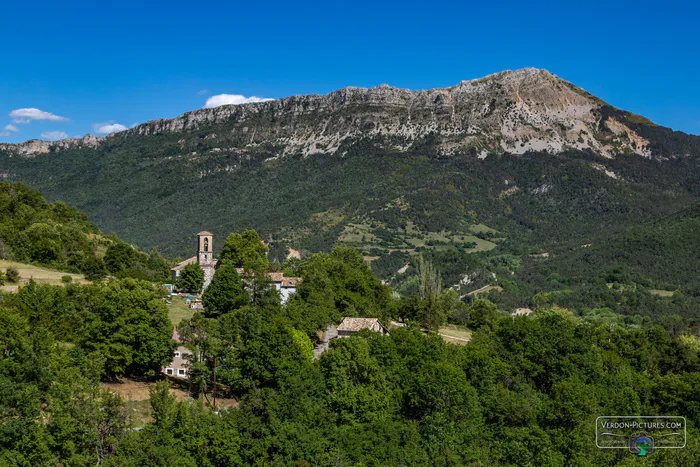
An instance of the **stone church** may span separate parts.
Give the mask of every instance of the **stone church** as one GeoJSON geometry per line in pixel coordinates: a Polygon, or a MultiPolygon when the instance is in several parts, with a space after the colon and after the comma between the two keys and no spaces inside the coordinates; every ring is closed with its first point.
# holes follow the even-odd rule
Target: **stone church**
{"type": "MultiPolygon", "coordinates": [[[[176,281],[182,271],[187,265],[197,263],[203,271],[204,277],[202,292],[210,285],[217,267],[217,261],[213,256],[213,234],[207,231],[203,231],[197,234],[198,240],[197,255],[187,259],[171,269],[172,281],[176,281]]],[[[267,275],[271,282],[273,287],[280,293],[282,303],[285,303],[291,294],[295,293],[297,284],[302,281],[300,277],[288,277],[280,272],[269,272],[267,275]]],[[[246,272],[242,268],[238,268],[237,272],[242,275],[246,272]]]]}
{"type": "Polygon", "coordinates": [[[198,246],[197,255],[187,259],[171,269],[172,280],[176,281],[182,271],[188,264],[198,263],[204,274],[204,280],[202,292],[208,287],[212,280],[216,269],[217,260],[213,256],[213,234],[207,231],[203,231],[197,234],[198,240],[198,246]]]}

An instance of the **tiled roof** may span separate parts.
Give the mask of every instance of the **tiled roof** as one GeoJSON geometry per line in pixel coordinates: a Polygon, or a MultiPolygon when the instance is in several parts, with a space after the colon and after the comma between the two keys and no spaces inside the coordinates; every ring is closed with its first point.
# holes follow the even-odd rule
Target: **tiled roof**
{"type": "Polygon", "coordinates": [[[300,283],[302,279],[299,277],[283,277],[282,282],[282,287],[296,287],[298,283],[300,283]]]}
{"type": "Polygon", "coordinates": [[[271,272],[269,273],[268,274],[268,278],[273,282],[281,282],[283,281],[285,277],[283,273],[281,272],[271,272]]]}
{"type": "Polygon", "coordinates": [[[385,329],[381,322],[376,318],[364,318],[344,317],[341,322],[337,328],[338,331],[354,331],[356,332],[362,329],[376,329],[377,327],[385,329]]]}
{"type": "Polygon", "coordinates": [[[206,231],[202,231],[197,234],[199,236],[212,236],[214,235],[210,232],[206,231]]]}
{"type": "Polygon", "coordinates": [[[196,263],[197,262],[197,258],[198,257],[194,256],[192,257],[187,259],[183,261],[171,269],[173,271],[181,270],[185,267],[190,264],[196,263]]]}
{"type": "MultiPolygon", "coordinates": [[[[295,287],[302,281],[302,277],[290,277],[286,276],[281,272],[268,272],[267,276],[269,280],[275,283],[280,283],[282,287],[295,287]]],[[[239,275],[243,275],[245,272],[245,268],[236,268],[236,270],[239,275]]]]}

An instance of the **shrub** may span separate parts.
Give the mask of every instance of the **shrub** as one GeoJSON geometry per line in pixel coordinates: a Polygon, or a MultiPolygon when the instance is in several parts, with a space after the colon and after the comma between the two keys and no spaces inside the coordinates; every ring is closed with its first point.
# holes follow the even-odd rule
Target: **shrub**
{"type": "Polygon", "coordinates": [[[8,267],[6,270],[6,277],[8,281],[14,283],[18,282],[20,277],[18,269],[14,267],[8,267]]]}

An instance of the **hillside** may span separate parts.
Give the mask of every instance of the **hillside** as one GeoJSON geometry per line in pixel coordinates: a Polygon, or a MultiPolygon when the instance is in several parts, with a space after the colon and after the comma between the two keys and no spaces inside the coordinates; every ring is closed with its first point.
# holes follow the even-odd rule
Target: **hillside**
{"type": "Polygon", "coordinates": [[[484,285],[497,269],[489,258],[510,255],[518,258],[555,248],[585,244],[602,235],[615,235],[632,226],[664,218],[700,200],[700,138],[673,131],[616,108],[544,70],[527,69],[500,73],[442,89],[414,91],[382,85],[371,89],[345,88],[326,95],[294,96],[267,102],[192,111],[172,120],[156,120],[107,137],[66,140],[55,143],[32,142],[0,146],[0,171],[41,191],[50,199],[61,199],[87,212],[100,228],[149,249],[156,247],[168,255],[189,256],[194,233],[205,228],[221,239],[230,232],[253,228],[282,249],[290,245],[306,254],[344,243],[359,248],[382,277],[410,289],[411,261],[419,251],[426,250],[438,264],[448,285],[463,281],[473,288],[484,285]],[[408,264],[408,276],[397,272],[408,264]]]}
{"type": "Polygon", "coordinates": [[[61,201],[49,204],[40,193],[20,183],[0,182],[0,262],[20,269],[23,280],[36,273],[37,279],[58,281],[62,278],[59,273],[19,263],[26,263],[47,266],[54,270],[76,273],[84,273],[87,279],[99,279],[109,274],[121,277],[133,277],[155,280],[168,279],[167,263],[155,252],[146,254],[121,241],[116,236],[104,237],[98,228],[90,222],[87,215],[61,201]],[[14,259],[17,263],[7,262],[14,259]]]}

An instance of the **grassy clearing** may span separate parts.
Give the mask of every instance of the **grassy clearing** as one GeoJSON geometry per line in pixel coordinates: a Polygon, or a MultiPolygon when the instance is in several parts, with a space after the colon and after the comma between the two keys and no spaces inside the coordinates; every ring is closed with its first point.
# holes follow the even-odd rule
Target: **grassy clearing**
{"type": "Polygon", "coordinates": [[[19,271],[20,277],[20,283],[27,282],[33,278],[35,282],[56,285],[62,285],[62,276],[68,276],[72,277],[73,282],[84,283],[89,283],[82,274],[75,274],[53,270],[48,268],[22,263],[12,261],[0,260],[0,268],[3,272],[9,267],[15,267],[19,271]]]}
{"type": "Polygon", "coordinates": [[[371,227],[367,224],[348,224],[339,238],[339,242],[358,244],[369,244],[376,243],[378,239],[372,232],[371,227]]]}
{"type": "Polygon", "coordinates": [[[475,225],[470,225],[469,230],[471,232],[475,234],[480,233],[490,233],[494,234],[498,233],[498,231],[483,224],[477,224],[475,225]]]}
{"type": "Polygon", "coordinates": [[[674,295],[674,291],[670,291],[658,289],[648,289],[649,293],[655,295],[668,298],[668,297],[672,297],[674,295]]]}
{"type": "Polygon", "coordinates": [[[411,251],[415,248],[422,247],[438,250],[443,250],[453,246],[459,247],[467,243],[475,242],[476,247],[464,250],[468,253],[488,251],[497,247],[496,241],[499,239],[485,240],[477,237],[473,234],[481,232],[497,233],[497,231],[487,226],[480,224],[470,227],[468,232],[453,232],[449,231],[433,232],[427,232],[418,230],[413,222],[407,221],[404,229],[388,229],[392,232],[394,240],[392,244],[385,243],[375,233],[375,229],[368,223],[348,223],[339,237],[338,241],[364,250],[377,249],[381,251],[392,250],[411,251]]]}
{"type": "Polygon", "coordinates": [[[439,328],[439,333],[447,336],[460,338],[465,339],[471,339],[472,333],[469,329],[464,326],[456,325],[446,325],[439,328]]]}
{"type": "Polygon", "coordinates": [[[497,244],[491,241],[482,239],[476,237],[472,237],[475,239],[471,241],[473,241],[478,245],[474,248],[467,251],[473,252],[488,251],[496,248],[497,244]]]}
{"type": "Polygon", "coordinates": [[[331,227],[336,225],[344,220],[345,214],[340,210],[331,209],[326,211],[318,213],[313,214],[310,219],[312,223],[319,224],[324,226],[331,227]]]}
{"type": "Polygon", "coordinates": [[[190,309],[186,303],[185,299],[181,297],[176,296],[172,296],[170,299],[171,303],[167,305],[169,317],[172,323],[176,326],[184,319],[189,319],[194,315],[195,311],[190,309]]]}

